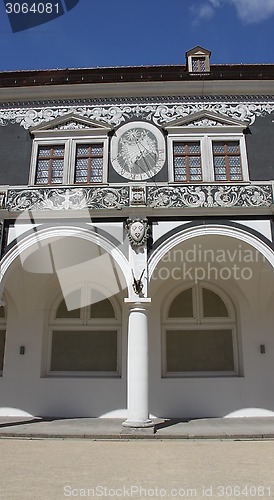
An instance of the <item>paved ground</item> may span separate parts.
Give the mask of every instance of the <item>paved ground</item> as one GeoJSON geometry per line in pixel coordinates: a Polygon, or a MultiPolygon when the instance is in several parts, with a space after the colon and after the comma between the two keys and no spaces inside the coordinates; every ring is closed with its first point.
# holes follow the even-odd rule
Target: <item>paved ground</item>
{"type": "Polygon", "coordinates": [[[155,426],[155,433],[148,434],[141,430],[133,431],[122,427],[123,420],[119,419],[101,419],[93,418],[71,419],[33,420],[29,419],[3,418],[0,418],[0,438],[4,437],[69,438],[106,439],[119,439],[140,438],[161,439],[234,439],[246,438],[259,439],[265,438],[274,439],[274,417],[246,418],[220,418],[200,419],[185,421],[168,420],[164,421],[158,420],[155,426]]]}
{"type": "Polygon", "coordinates": [[[99,441],[83,439],[33,439],[1,438],[0,443],[0,475],[1,481],[0,498],[4,500],[63,500],[67,498],[108,498],[117,499],[122,498],[145,499],[149,498],[178,499],[184,498],[211,499],[274,499],[274,442],[270,440],[261,441],[203,440],[196,441],[186,440],[116,440],[99,441]]]}

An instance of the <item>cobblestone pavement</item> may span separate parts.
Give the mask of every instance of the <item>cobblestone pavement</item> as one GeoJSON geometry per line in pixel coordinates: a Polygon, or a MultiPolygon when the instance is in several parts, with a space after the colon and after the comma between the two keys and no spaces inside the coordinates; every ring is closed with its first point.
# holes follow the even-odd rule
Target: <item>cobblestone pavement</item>
{"type": "Polygon", "coordinates": [[[88,498],[132,498],[136,499],[157,498],[238,499],[274,499],[274,441],[217,441],[145,440],[101,441],[70,439],[17,439],[1,438],[0,443],[1,462],[0,471],[1,484],[0,498],[4,500],[58,500],[88,498]]]}

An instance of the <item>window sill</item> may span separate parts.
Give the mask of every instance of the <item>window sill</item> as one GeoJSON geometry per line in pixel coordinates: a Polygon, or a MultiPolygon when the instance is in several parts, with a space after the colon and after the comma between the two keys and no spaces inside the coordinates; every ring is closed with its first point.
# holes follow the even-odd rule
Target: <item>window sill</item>
{"type": "Polygon", "coordinates": [[[168,184],[170,186],[179,186],[177,185],[183,186],[187,185],[188,186],[195,185],[208,186],[226,185],[230,186],[235,185],[251,185],[252,183],[248,180],[243,180],[241,181],[169,181],[168,184]]]}
{"type": "Polygon", "coordinates": [[[63,372],[59,374],[55,373],[49,373],[45,376],[41,376],[41,379],[45,379],[49,380],[52,379],[57,380],[55,379],[62,380],[76,380],[83,379],[90,380],[101,379],[99,380],[106,379],[113,379],[118,380],[122,378],[120,374],[116,373],[111,373],[103,372],[99,374],[98,372],[83,372],[75,373],[63,372]]]}
{"type": "Polygon", "coordinates": [[[235,373],[229,374],[230,373],[225,374],[219,373],[214,374],[212,373],[208,374],[204,374],[204,375],[200,373],[194,374],[185,374],[179,373],[177,374],[165,374],[161,376],[161,381],[168,381],[172,382],[182,380],[188,381],[192,381],[211,380],[209,379],[218,380],[236,380],[243,379],[244,375],[239,374],[235,373]]]}

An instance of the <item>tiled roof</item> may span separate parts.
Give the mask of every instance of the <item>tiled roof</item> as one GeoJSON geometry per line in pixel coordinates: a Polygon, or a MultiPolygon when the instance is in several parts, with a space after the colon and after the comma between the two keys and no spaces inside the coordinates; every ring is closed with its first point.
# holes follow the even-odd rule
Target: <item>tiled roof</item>
{"type": "Polygon", "coordinates": [[[36,70],[8,71],[0,73],[0,87],[14,87],[56,85],[94,83],[137,82],[175,81],[208,80],[274,80],[274,64],[257,64],[253,65],[249,64],[234,64],[229,65],[211,65],[210,73],[188,73],[186,65],[147,66],[80,68],[75,68],[44,70],[36,70]]]}

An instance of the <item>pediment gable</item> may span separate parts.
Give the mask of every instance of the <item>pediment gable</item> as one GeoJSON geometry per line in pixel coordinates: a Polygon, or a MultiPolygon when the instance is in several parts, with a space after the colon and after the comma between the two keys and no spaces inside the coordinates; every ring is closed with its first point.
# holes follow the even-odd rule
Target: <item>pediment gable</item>
{"type": "Polygon", "coordinates": [[[206,55],[210,56],[212,52],[200,46],[195,46],[195,47],[186,52],[186,57],[193,56],[202,56],[206,55]]]}
{"type": "Polygon", "coordinates": [[[70,113],[59,117],[55,118],[37,126],[30,129],[31,132],[35,134],[35,133],[47,131],[66,131],[77,130],[99,130],[107,132],[113,129],[108,123],[90,119],[85,117],[81,117],[81,116],[74,113],[70,113]]]}
{"type": "Polygon", "coordinates": [[[163,128],[168,130],[168,129],[184,127],[199,127],[203,128],[212,127],[236,127],[244,129],[248,126],[248,122],[228,117],[219,113],[208,111],[204,111],[196,112],[180,118],[167,122],[163,126],[163,128]]]}

